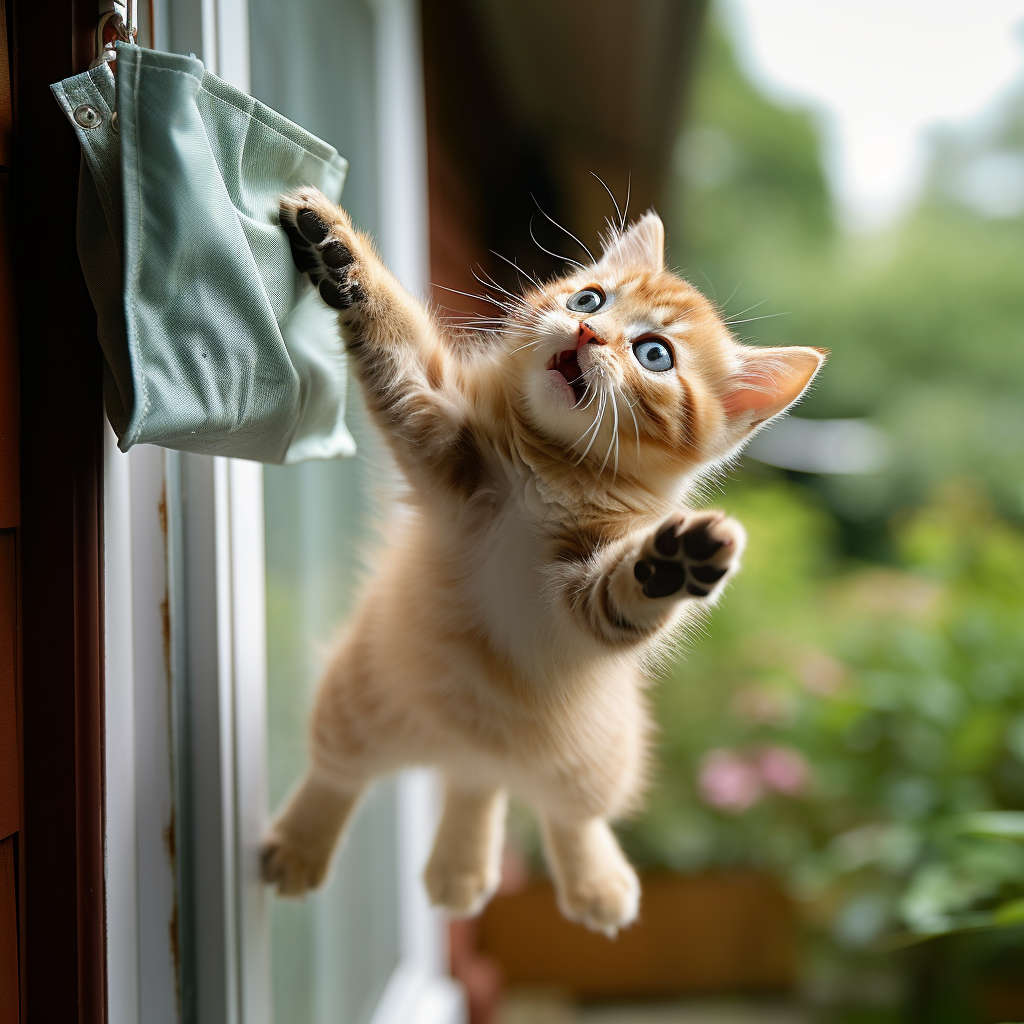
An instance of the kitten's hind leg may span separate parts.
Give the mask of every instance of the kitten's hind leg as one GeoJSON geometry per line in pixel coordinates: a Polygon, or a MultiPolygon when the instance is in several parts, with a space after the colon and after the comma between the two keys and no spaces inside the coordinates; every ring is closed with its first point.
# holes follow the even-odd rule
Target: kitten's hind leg
{"type": "Polygon", "coordinates": [[[318,888],[327,877],[333,852],[360,795],[361,787],[342,787],[326,775],[312,769],[302,781],[268,831],[260,851],[263,881],[276,885],[278,892],[286,896],[302,896],[307,890],[318,888]]]}
{"type": "Polygon", "coordinates": [[[500,882],[507,800],[504,791],[496,789],[471,790],[449,782],[446,789],[444,810],[424,879],[431,902],[458,916],[468,916],[479,912],[496,890],[500,882]]]}
{"type": "Polygon", "coordinates": [[[610,937],[634,921],[639,909],[640,887],[636,874],[624,856],[607,822],[599,817],[577,822],[565,822],[546,816],[543,823],[544,846],[554,879],[559,906],[565,916],[610,937]]]}

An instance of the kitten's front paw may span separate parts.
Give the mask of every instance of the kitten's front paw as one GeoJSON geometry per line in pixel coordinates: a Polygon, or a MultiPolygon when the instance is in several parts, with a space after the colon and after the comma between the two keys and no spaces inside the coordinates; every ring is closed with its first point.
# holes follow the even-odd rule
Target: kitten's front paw
{"type": "Polygon", "coordinates": [[[623,861],[609,865],[605,873],[576,879],[564,884],[558,891],[559,907],[565,916],[611,938],[620,930],[635,921],[639,910],[640,884],[635,872],[629,864],[623,861]]]}
{"type": "Polygon", "coordinates": [[[443,863],[437,863],[432,860],[424,872],[424,882],[432,905],[444,908],[455,917],[468,917],[479,913],[497,889],[500,882],[500,873],[484,868],[471,869],[443,863]]]}
{"type": "Polygon", "coordinates": [[[280,895],[294,897],[302,896],[309,890],[318,888],[324,881],[329,871],[332,849],[311,848],[300,844],[285,834],[275,829],[268,834],[261,847],[261,874],[264,882],[275,885],[280,895]]]}
{"type": "Polygon", "coordinates": [[[699,598],[709,598],[717,595],[731,571],[736,570],[745,542],[745,532],[739,523],[719,511],[693,513],[675,517],[661,526],[647,543],[634,567],[634,574],[647,598],[664,598],[679,594],[699,598]]]}
{"type": "Polygon", "coordinates": [[[295,264],[300,271],[307,274],[317,287],[322,298],[335,309],[347,310],[362,302],[365,296],[359,277],[359,240],[348,216],[314,188],[308,187],[282,197],[280,203],[280,222],[289,239],[295,264]]]}

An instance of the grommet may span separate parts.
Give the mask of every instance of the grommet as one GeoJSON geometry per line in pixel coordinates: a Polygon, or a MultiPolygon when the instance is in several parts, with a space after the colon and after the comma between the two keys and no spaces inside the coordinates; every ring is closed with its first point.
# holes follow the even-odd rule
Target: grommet
{"type": "Polygon", "coordinates": [[[75,107],[75,121],[84,128],[98,128],[104,121],[94,106],[90,106],[87,102],[75,107]]]}
{"type": "Polygon", "coordinates": [[[114,111],[111,116],[111,127],[115,134],[119,133],[118,115],[116,111],[114,111]]]}
{"type": "Polygon", "coordinates": [[[93,129],[99,127],[102,122],[102,118],[99,112],[92,106],[88,104],[80,104],[74,111],[73,117],[78,125],[86,129],[93,129]]]}

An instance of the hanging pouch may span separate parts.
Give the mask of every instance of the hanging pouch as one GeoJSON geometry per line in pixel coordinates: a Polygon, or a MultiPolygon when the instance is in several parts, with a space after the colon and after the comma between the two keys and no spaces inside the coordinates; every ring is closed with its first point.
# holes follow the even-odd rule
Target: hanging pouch
{"type": "Polygon", "coordinates": [[[105,358],[105,405],[123,451],[142,441],[187,451],[282,463],[352,454],[355,445],[344,423],[345,385],[344,358],[334,316],[296,271],[278,217],[279,195],[300,185],[313,184],[337,203],[348,166],[333,148],[208,72],[198,59],[118,44],[117,83],[106,63],[51,87],[80,139],[83,155],[77,223],[79,256],[97,314],[99,338],[105,358]]]}

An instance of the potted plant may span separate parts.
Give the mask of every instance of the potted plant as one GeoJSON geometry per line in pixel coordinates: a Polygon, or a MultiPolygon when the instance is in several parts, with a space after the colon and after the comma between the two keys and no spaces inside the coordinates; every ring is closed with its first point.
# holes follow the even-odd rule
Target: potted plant
{"type": "Polygon", "coordinates": [[[787,984],[799,970],[804,989],[833,1001],[865,998],[914,1007],[945,990],[944,1009],[921,1010],[930,1024],[948,1010],[962,1020],[1023,1017],[1010,964],[1023,962],[1024,842],[1018,842],[1024,795],[1024,534],[975,502],[968,487],[952,491],[893,525],[894,560],[891,565],[839,565],[830,558],[830,518],[801,487],[781,483],[735,490],[726,506],[749,526],[751,541],[743,575],[686,655],[669,668],[654,695],[661,732],[656,780],[644,815],[620,829],[626,850],[646,873],[643,912],[635,938],[625,931],[614,944],[557,921],[551,898],[539,884],[493,904],[481,924],[481,942],[507,964],[510,979],[555,982],[582,994],[687,992],[787,984]],[[687,956],[718,955],[700,969],[706,984],[682,971],[626,978],[631,957],[657,964],[660,951],[695,937],[700,948],[687,956]],[[763,975],[750,954],[747,973],[733,971],[745,933],[782,951],[763,975]],[[713,921],[758,921],[765,931],[738,926],[731,941],[709,927],[713,921]],[[799,908],[804,955],[798,959],[792,906],[799,908]]]}

